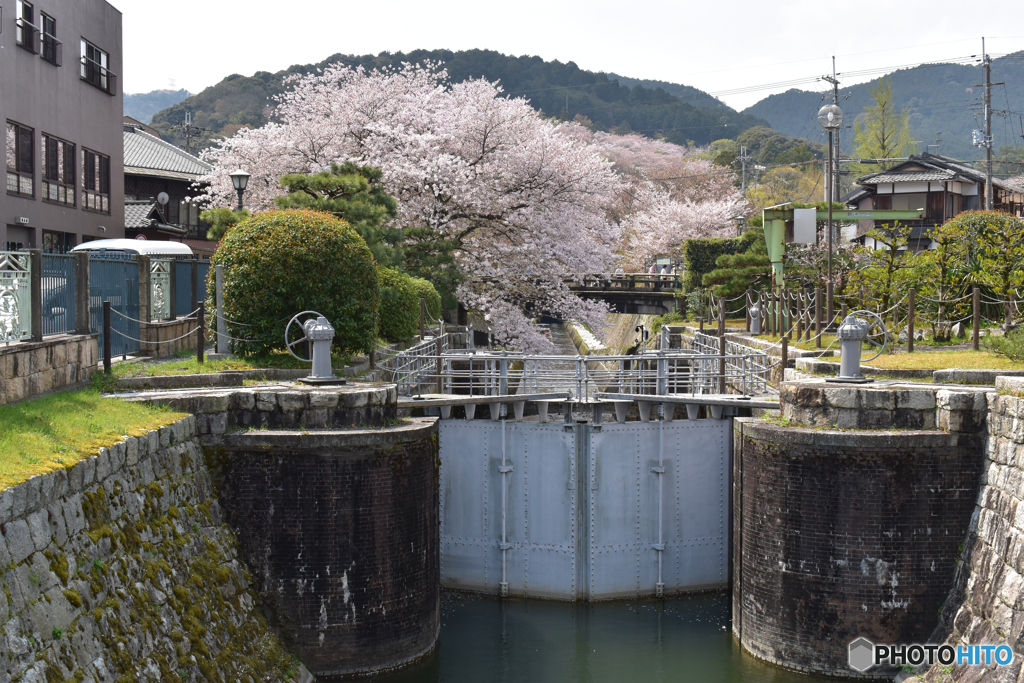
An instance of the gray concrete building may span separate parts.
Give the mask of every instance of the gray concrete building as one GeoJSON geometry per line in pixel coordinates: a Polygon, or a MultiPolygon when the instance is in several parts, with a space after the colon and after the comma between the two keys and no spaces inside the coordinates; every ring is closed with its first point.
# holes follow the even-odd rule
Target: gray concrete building
{"type": "Polygon", "coordinates": [[[86,240],[124,237],[124,196],[122,115],[123,99],[119,75],[122,71],[122,13],[104,0],[0,0],[0,121],[5,131],[6,191],[0,194],[0,249],[38,248],[61,253],[86,240]]]}

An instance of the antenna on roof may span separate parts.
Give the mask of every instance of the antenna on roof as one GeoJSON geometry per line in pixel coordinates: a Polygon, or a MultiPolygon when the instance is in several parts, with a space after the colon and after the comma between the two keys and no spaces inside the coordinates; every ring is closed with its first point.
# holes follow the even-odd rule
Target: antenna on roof
{"type": "Polygon", "coordinates": [[[185,151],[192,155],[193,153],[191,141],[193,137],[201,133],[212,132],[212,130],[192,125],[192,113],[186,110],[184,122],[180,124],[176,127],[185,140],[185,151]]]}

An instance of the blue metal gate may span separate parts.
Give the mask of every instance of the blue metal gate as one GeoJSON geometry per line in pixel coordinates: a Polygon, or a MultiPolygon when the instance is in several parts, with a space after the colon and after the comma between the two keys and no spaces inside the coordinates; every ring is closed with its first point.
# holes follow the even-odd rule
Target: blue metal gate
{"type": "Polygon", "coordinates": [[[480,420],[443,419],[440,424],[441,492],[441,578],[443,586],[496,593],[504,580],[510,595],[591,600],[724,588],[728,581],[729,460],[731,447],[731,419],[706,419],[595,425],[480,420]]]}
{"type": "Polygon", "coordinates": [[[101,354],[104,347],[103,330],[103,300],[111,301],[111,351],[112,355],[135,354],[139,348],[139,278],[139,263],[133,259],[104,257],[100,258],[90,255],[90,325],[92,333],[99,333],[98,346],[101,354]]]}
{"type": "Polygon", "coordinates": [[[42,335],[52,335],[72,333],[76,330],[75,289],[76,284],[75,265],[76,256],[63,254],[42,254],[42,335]]]}

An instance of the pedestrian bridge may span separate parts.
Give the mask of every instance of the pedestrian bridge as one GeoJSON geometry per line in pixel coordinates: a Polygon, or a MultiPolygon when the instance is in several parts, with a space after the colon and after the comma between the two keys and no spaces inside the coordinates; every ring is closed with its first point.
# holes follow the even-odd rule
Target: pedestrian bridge
{"type": "Polygon", "coordinates": [[[611,274],[590,274],[579,277],[566,277],[563,282],[578,296],[585,299],[606,301],[615,313],[661,315],[675,311],[675,293],[681,289],[681,279],[678,275],[668,274],[628,273],[613,273],[611,274]]]}

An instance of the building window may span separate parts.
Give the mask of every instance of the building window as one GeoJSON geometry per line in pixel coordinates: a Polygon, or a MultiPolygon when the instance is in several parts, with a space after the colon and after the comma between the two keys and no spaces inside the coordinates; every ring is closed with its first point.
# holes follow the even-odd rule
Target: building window
{"type": "Polygon", "coordinates": [[[56,37],[56,22],[54,18],[44,13],[40,13],[41,27],[41,55],[43,59],[56,66],[61,66],[62,60],[62,43],[56,37]]]}
{"type": "Polygon", "coordinates": [[[41,136],[43,169],[42,198],[46,201],[55,202],[75,207],[76,184],[75,179],[75,144],[45,134],[41,136]]]}
{"type": "Polygon", "coordinates": [[[82,149],[83,209],[106,213],[110,213],[109,197],[110,189],[110,157],[89,150],[82,149]]]}
{"type": "Polygon", "coordinates": [[[45,253],[56,253],[61,254],[69,252],[75,245],[75,234],[57,231],[42,230],[42,251],[45,253]]]}
{"type": "Polygon", "coordinates": [[[81,64],[80,75],[83,80],[111,95],[116,94],[116,75],[109,71],[109,54],[82,38],[81,43],[81,64]]]}
{"type": "Polygon", "coordinates": [[[17,0],[16,5],[16,41],[19,46],[35,54],[39,53],[39,30],[35,23],[35,12],[33,4],[25,0],[17,0]]]}
{"type": "Polygon", "coordinates": [[[34,130],[13,122],[7,121],[5,136],[5,152],[7,167],[7,193],[29,197],[34,197],[34,130]]]}

